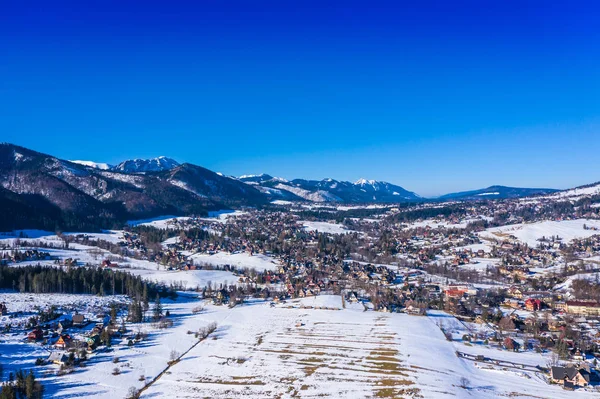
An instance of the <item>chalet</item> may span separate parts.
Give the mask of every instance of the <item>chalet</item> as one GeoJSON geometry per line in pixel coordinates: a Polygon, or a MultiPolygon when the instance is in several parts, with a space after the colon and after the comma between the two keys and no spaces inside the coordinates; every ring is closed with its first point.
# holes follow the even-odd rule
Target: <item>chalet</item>
{"type": "Polygon", "coordinates": [[[73,340],[71,336],[67,334],[62,334],[59,338],[55,344],[55,346],[59,348],[66,349],[70,347],[73,340]]]}
{"type": "Polygon", "coordinates": [[[537,311],[541,309],[542,305],[542,304],[541,300],[537,299],[529,298],[525,301],[525,306],[527,310],[532,311],[537,311]]]}
{"type": "Polygon", "coordinates": [[[86,338],[85,341],[89,348],[94,349],[99,345],[101,341],[99,333],[94,333],[86,338]]]}
{"type": "Polygon", "coordinates": [[[457,289],[448,289],[444,291],[444,293],[448,298],[459,299],[463,297],[465,295],[466,291],[457,289]]]}
{"type": "Polygon", "coordinates": [[[82,314],[75,314],[74,316],[73,314],[72,321],[74,326],[81,326],[85,324],[85,316],[82,314]]]}
{"type": "Polygon", "coordinates": [[[508,290],[507,294],[513,298],[522,299],[523,295],[523,293],[519,288],[515,286],[511,286],[508,290]]]}
{"type": "Polygon", "coordinates": [[[53,352],[47,357],[47,362],[55,364],[62,366],[68,362],[68,357],[65,353],[61,352],[53,352]]]}
{"type": "Polygon", "coordinates": [[[551,374],[550,376],[552,381],[559,384],[564,386],[565,388],[572,389],[579,387],[584,387],[588,385],[590,381],[590,373],[585,369],[572,366],[562,367],[556,366],[551,368],[551,374]]]}
{"type": "Polygon", "coordinates": [[[43,337],[43,332],[41,328],[38,327],[32,331],[28,333],[28,340],[33,341],[37,341],[42,339],[43,337]]]}
{"type": "Polygon", "coordinates": [[[503,345],[507,350],[511,350],[516,352],[519,351],[520,347],[520,344],[513,339],[509,337],[506,337],[503,341],[503,345]]]}

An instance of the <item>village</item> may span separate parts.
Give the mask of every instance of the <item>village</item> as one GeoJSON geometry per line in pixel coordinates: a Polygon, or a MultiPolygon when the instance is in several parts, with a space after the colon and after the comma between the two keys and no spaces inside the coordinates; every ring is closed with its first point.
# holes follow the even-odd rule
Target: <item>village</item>
{"type": "MultiPolygon", "coordinates": [[[[423,205],[408,208],[344,209],[273,204],[269,209],[247,209],[219,218],[171,218],[161,221],[127,226],[121,231],[99,234],[71,233],[35,238],[23,236],[0,241],[3,267],[58,267],[71,273],[80,268],[96,268],[104,273],[141,273],[164,298],[190,293],[216,307],[239,308],[258,299],[276,307],[284,307],[294,300],[336,295],[342,299],[339,308],[358,306],[365,311],[387,314],[401,313],[414,317],[440,318],[435,325],[454,348],[457,357],[481,366],[499,369],[509,367],[531,370],[551,385],[582,392],[599,388],[600,378],[597,366],[600,359],[600,238],[597,208],[561,210],[550,218],[545,200],[533,205],[521,200],[474,203],[454,203],[441,208],[423,205]],[[177,280],[207,273],[223,273],[232,277],[226,282],[203,280],[204,284],[185,286],[177,280]],[[159,273],[170,276],[168,281],[151,280],[159,273]]],[[[18,334],[26,344],[45,348],[48,354],[35,359],[36,366],[55,365],[62,375],[116,344],[134,348],[145,338],[136,323],[149,323],[166,328],[173,323],[165,313],[152,311],[154,297],[120,297],[118,302],[112,301],[104,284],[97,293],[106,299],[102,306],[84,313],[51,307],[26,312],[11,309],[11,303],[1,303],[3,336],[18,334]]],[[[29,283],[4,281],[4,288],[23,291],[29,283]]]]}

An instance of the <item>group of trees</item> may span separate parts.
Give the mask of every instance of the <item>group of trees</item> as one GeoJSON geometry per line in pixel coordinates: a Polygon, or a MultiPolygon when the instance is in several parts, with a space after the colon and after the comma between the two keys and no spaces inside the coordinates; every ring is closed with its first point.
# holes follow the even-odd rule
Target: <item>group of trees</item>
{"type": "Polygon", "coordinates": [[[42,384],[36,380],[34,373],[30,370],[28,374],[21,370],[20,370],[15,373],[17,374],[10,373],[8,377],[8,381],[4,382],[0,388],[0,399],[39,399],[43,397],[44,388],[42,384]]]}
{"type": "Polygon", "coordinates": [[[38,265],[15,268],[5,266],[0,268],[0,289],[13,289],[21,292],[44,293],[87,294],[100,295],[117,294],[135,297],[145,291],[151,296],[158,294],[161,289],[154,284],[144,281],[141,277],[125,272],[99,268],[77,268],[63,269],[38,265]]]}
{"type": "Polygon", "coordinates": [[[597,281],[593,281],[582,279],[576,279],[571,282],[571,288],[574,295],[577,299],[586,300],[600,301],[600,285],[597,281]]]}

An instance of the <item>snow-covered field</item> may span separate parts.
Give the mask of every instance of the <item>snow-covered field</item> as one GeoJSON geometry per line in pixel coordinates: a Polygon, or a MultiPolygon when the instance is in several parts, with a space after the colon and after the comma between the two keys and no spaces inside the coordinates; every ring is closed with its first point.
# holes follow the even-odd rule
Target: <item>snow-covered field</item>
{"type": "MultiPolygon", "coordinates": [[[[590,392],[567,392],[558,387],[547,385],[541,376],[532,372],[484,369],[456,356],[454,343],[446,341],[432,318],[364,311],[359,307],[336,310],[298,308],[291,302],[272,308],[258,302],[227,311],[230,315],[220,318],[221,333],[216,341],[208,340],[195,348],[144,393],[143,397],[167,397],[190,398],[201,396],[216,397],[291,397],[307,398],[322,397],[346,398],[381,397],[468,398],[529,397],[533,391],[541,398],[594,397],[590,392]],[[460,388],[462,376],[467,379],[468,389],[460,388]]],[[[322,304],[339,305],[340,297],[325,297],[322,304]]],[[[505,358],[519,360],[519,354],[504,351],[505,358]]],[[[528,359],[527,362],[535,363],[540,358],[528,359]]]]}
{"type": "Polygon", "coordinates": [[[185,290],[196,289],[202,289],[210,284],[214,288],[221,285],[225,286],[237,284],[239,278],[229,271],[211,270],[170,271],[166,270],[155,271],[149,270],[142,270],[138,269],[129,271],[133,274],[139,275],[146,280],[159,283],[178,286],[185,290]]]}
{"type": "Polygon", "coordinates": [[[257,271],[274,270],[280,266],[280,262],[276,259],[262,254],[251,255],[245,252],[235,253],[232,254],[223,252],[220,252],[212,255],[202,253],[190,256],[190,259],[194,261],[195,264],[206,264],[219,266],[232,265],[239,269],[243,268],[256,269],[257,271]]]}
{"type": "Polygon", "coordinates": [[[539,239],[543,237],[547,238],[558,235],[565,244],[576,238],[583,238],[598,234],[600,234],[600,221],[588,219],[576,219],[578,220],[556,221],[546,221],[533,223],[515,224],[492,228],[480,233],[481,238],[502,239],[509,236],[514,236],[520,241],[534,247],[539,244],[539,239]],[[590,229],[584,230],[584,224],[589,228],[594,228],[599,230],[590,229]]]}
{"type": "MultiPolygon", "coordinates": [[[[150,226],[161,229],[166,229],[173,228],[172,220],[186,221],[192,218],[188,217],[184,217],[168,215],[147,219],[137,220],[133,220],[126,222],[132,226],[150,226]]],[[[213,211],[209,212],[208,217],[202,218],[198,218],[198,220],[217,222],[226,222],[228,218],[246,214],[247,212],[236,210],[221,210],[219,211],[213,211]]]]}
{"type": "Polygon", "coordinates": [[[161,229],[165,229],[170,228],[171,223],[170,222],[175,219],[184,221],[189,219],[189,217],[179,217],[171,215],[164,215],[166,216],[161,216],[148,219],[134,220],[128,221],[127,223],[132,226],[150,226],[161,229]]]}
{"type": "MultiPolygon", "coordinates": [[[[21,336],[0,336],[0,358],[5,368],[32,367],[40,376],[49,397],[62,398],[85,397],[124,398],[130,387],[140,388],[164,371],[162,375],[142,393],[142,398],[251,397],[311,398],[320,397],[343,398],[397,397],[444,398],[531,398],[534,391],[536,398],[591,398],[595,395],[589,391],[568,392],[546,383],[540,374],[529,371],[484,367],[456,356],[455,350],[478,352],[479,348],[487,356],[533,365],[543,360],[541,355],[515,353],[475,347],[469,349],[461,343],[447,341],[436,324],[441,317],[449,327],[453,317],[438,313],[425,317],[364,311],[362,305],[347,303],[344,309],[340,296],[324,295],[319,297],[288,301],[273,307],[263,300],[253,300],[232,309],[204,303],[205,310],[195,315],[192,310],[203,302],[191,296],[184,296],[173,302],[165,301],[164,306],[170,313],[175,326],[160,330],[150,323],[129,325],[130,330],[147,332],[147,339],[129,348],[124,341],[114,340],[112,351],[92,354],[84,367],[76,367],[74,373],[57,376],[57,365],[33,366],[36,357],[46,357],[49,353],[38,344],[26,343],[21,336]],[[216,334],[194,346],[199,341],[187,331],[195,331],[215,321],[218,326],[216,334]],[[172,351],[183,357],[167,369],[172,351]],[[121,374],[112,374],[117,367],[121,374]],[[459,386],[466,381],[467,388],[459,386]]],[[[90,296],[40,296],[32,299],[43,303],[84,302],[90,296]]],[[[5,294],[12,303],[31,303],[30,294],[5,294]]]]}
{"type": "MultiPolygon", "coordinates": [[[[211,270],[168,271],[165,267],[154,262],[115,255],[106,250],[95,247],[71,243],[68,249],[41,248],[41,250],[62,261],[68,258],[76,259],[79,265],[99,265],[106,257],[118,264],[118,268],[140,276],[147,280],[160,283],[177,285],[185,289],[203,288],[210,282],[213,286],[237,284],[239,278],[229,271],[211,270]]],[[[191,255],[190,260],[197,264],[219,266],[231,265],[239,269],[245,268],[254,269],[261,271],[277,269],[281,264],[277,259],[261,254],[251,255],[245,252],[232,254],[221,252],[212,255],[204,254],[191,255]]],[[[51,233],[40,231],[33,235],[37,241],[59,245],[63,242],[59,237],[51,233]]],[[[86,234],[93,239],[101,239],[113,242],[117,242],[122,233],[118,231],[86,234]]],[[[55,260],[33,260],[12,265],[15,266],[38,265],[56,266],[55,260]]],[[[11,246],[16,242],[17,238],[0,238],[0,244],[11,246]]],[[[173,242],[178,238],[173,238],[166,241],[173,242]]],[[[14,235],[5,235],[0,237],[14,237],[14,235]]]]}
{"type": "Polygon", "coordinates": [[[308,221],[299,221],[303,225],[306,230],[313,231],[317,231],[322,233],[339,234],[351,233],[354,231],[348,229],[344,226],[340,224],[332,223],[328,222],[308,221]]]}

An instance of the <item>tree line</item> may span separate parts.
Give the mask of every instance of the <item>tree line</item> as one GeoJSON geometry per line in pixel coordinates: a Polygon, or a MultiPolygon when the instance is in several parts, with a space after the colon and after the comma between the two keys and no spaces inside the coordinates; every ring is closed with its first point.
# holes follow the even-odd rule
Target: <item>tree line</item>
{"type": "Polygon", "coordinates": [[[165,294],[166,289],[145,281],[140,277],[126,272],[99,268],[72,268],[66,269],[36,265],[34,266],[16,267],[0,266],[0,289],[8,289],[17,290],[23,293],[53,293],[76,294],[109,295],[127,295],[133,297],[139,296],[143,292],[147,292],[152,298],[157,294],[165,294]]]}

